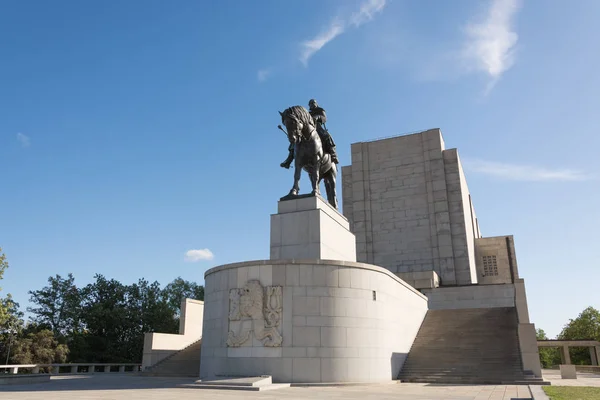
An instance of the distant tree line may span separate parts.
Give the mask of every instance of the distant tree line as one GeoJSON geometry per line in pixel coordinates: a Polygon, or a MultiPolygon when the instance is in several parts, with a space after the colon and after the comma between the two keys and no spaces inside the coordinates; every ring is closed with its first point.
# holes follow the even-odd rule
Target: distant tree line
{"type": "MultiPolygon", "coordinates": [[[[92,283],[78,287],[72,274],[66,276],[55,275],[48,278],[48,285],[39,290],[29,291],[31,307],[26,310],[32,314],[28,321],[24,321],[24,314],[10,296],[2,297],[0,292],[0,364],[12,364],[82,362],[142,362],[144,332],[178,333],[181,298],[204,299],[204,286],[178,278],[162,288],[158,282],[149,283],[144,278],[129,286],[97,274],[92,283]]],[[[0,247],[0,280],[8,264],[0,247]]]]}

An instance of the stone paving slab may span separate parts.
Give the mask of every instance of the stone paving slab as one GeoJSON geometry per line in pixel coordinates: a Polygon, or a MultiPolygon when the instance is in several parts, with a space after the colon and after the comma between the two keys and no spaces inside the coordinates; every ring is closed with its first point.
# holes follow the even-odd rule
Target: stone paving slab
{"type": "Polygon", "coordinates": [[[236,399],[253,400],[274,400],[283,398],[287,400],[310,399],[357,400],[432,400],[438,399],[457,400],[531,400],[528,386],[502,385],[451,385],[408,383],[386,384],[378,386],[294,387],[265,392],[248,392],[213,390],[198,390],[178,387],[178,385],[193,383],[195,379],[145,377],[135,376],[114,376],[97,374],[88,376],[54,376],[50,382],[30,385],[17,385],[0,388],[0,400],[112,400],[145,400],[150,399],[173,400],[232,400],[236,399]]]}

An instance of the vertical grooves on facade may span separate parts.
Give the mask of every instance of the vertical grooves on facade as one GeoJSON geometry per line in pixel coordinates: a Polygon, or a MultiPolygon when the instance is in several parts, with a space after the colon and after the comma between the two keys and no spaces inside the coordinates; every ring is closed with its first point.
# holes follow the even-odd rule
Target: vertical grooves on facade
{"type": "Polygon", "coordinates": [[[370,186],[370,171],[369,158],[368,143],[364,143],[361,145],[363,172],[363,192],[365,207],[364,214],[365,212],[365,236],[366,262],[369,263],[374,264],[373,234],[372,219],[372,200],[370,186]],[[368,175],[369,179],[366,178],[368,175]]]}

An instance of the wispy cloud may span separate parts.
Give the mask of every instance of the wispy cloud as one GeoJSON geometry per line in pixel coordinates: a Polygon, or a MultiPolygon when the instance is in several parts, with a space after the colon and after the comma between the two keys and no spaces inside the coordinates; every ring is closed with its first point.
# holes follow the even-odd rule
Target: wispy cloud
{"type": "Polygon", "coordinates": [[[524,165],[504,163],[480,160],[464,160],[463,163],[466,170],[473,173],[478,173],[495,177],[507,180],[536,182],[551,181],[584,181],[593,179],[592,175],[580,170],[564,168],[551,168],[529,165],[524,165]]]}
{"type": "Polygon", "coordinates": [[[301,43],[301,53],[299,59],[306,67],[310,58],[327,44],[338,36],[345,32],[348,27],[357,27],[372,20],[376,14],[382,11],[386,3],[386,0],[367,0],[360,4],[359,10],[352,14],[348,19],[341,16],[336,16],[327,28],[322,30],[317,36],[301,43]]]}
{"type": "Polygon", "coordinates": [[[259,82],[263,82],[266,81],[271,74],[272,70],[269,68],[264,68],[266,69],[262,69],[258,70],[257,74],[257,78],[259,82]]]}
{"type": "Polygon", "coordinates": [[[520,0],[493,0],[487,12],[476,21],[470,23],[466,26],[465,31],[467,38],[464,44],[462,55],[466,68],[471,71],[479,71],[488,74],[491,79],[487,91],[493,87],[502,74],[513,66],[515,61],[515,47],[518,40],[518,36],[514,29],[514,19],[521,6],[520,0]]]}
{"type": "Polygon", "coordinates": [[[353,14],[350,20],[351,24],[357,27],[363,24],[372,20],[376,14],[382,11],[386,4],[386,0],[368,0],[361,4],[359,11],[353,14]]]}
{"type": "Polygon", "coordinates": [[[343,24],[344,23],[336,19],[332,23],[326,30],[322,32],[314,38],[310,40],[305,41],[301,44],[303,49],[300,57],[300,61],[306,66],[308,64],[308,60],[325,45],[339,35],[343,33],[345,29],[343,24]]]}
{"type": "Polygon", "coordinates": [[[24,134],[19,132],[16,136],[18,140],[22,147],[29,147],[31,143],[31,141],[29,137],[24,134]]]}
{"type": "Polygon", "coordinates": [[[185,254],[185,261],[190,262],[197,262],[203,260],[211,260],[214,258],[214,254],[208,249],[191,249],[193,250],[188,250],[185,254]]]}

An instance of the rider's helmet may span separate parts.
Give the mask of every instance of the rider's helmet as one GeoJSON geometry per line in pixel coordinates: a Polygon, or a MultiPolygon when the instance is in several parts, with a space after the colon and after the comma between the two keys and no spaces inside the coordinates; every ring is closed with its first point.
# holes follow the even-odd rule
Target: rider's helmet
{"type": "Polygon", "coordinates": [[[317,101],[315,99],[311,99],[308,104],[309,104],[309,106],[310,110],[314,109],[318,107],[317,101]]]}

